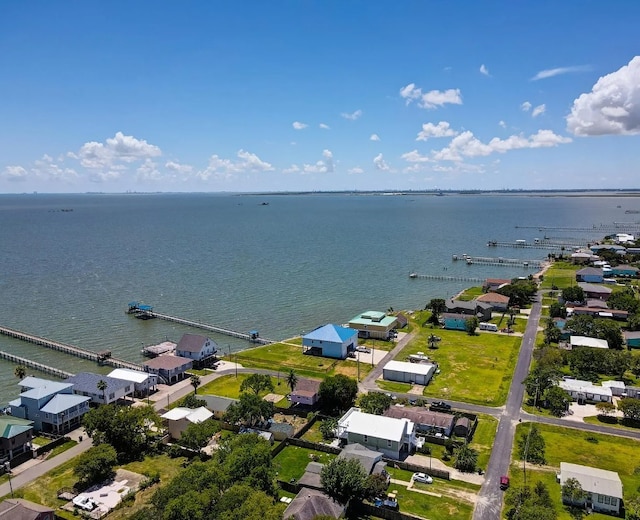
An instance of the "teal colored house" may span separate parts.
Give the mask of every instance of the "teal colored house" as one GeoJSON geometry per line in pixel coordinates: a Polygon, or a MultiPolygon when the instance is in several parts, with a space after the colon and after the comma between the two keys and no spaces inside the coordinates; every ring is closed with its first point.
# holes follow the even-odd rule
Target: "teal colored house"
{"type": "Polygon", "coordinates": [[[613,276],[636,277],[638,276],[639,269],[633,266],[629,265],[620,265],[611,268],[611,273],[613,276]]]}
{"type": "Polygon", "coordinates": [[[358,338],[358,331],[354,329],[339,326],[332,324],[328,324],[318,328],[303,336],[303,352],[312,354],[317,353],[324,357],[328,357],[340,359],[345,359],[350,351],[356,350],[358,338]]]}
{"type": "Polygon", "coordinates": [[[623,333],[627,347],[630,348],[640,348],[640,331],[625,331],[623,333]]]}
{"type": "Polygon", "coordinates": [[[466,331],[466,324],[468,320],[473,318],[475,316],[456,313],[443,313],[441,316],[444,322],[444,328],[450,330],[457,330],[466,331]]]}

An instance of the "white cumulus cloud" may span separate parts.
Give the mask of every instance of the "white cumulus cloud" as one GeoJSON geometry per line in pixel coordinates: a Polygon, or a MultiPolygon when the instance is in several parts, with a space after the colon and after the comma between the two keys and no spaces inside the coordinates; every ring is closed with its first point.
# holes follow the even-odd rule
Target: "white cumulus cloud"
{"type": "Polygon", "coordinates": [[[191,165],[183,164],[179,163],[175,161],[168,161],[164,164],[166,169],[172,172],[183,174],[187,174],[191,172],[193,168],[191,165]]]}
{"type": "Polygon", "coordinates": [[[441,107],[447,104],[451,104],[462,105],[462,100],[460,89],[448,89],[443,91],[437,90],[433,90],[423,93],[421,88],[412,83],[400,89],[400,96],[406,100],[406,104],[410,104],[412,101],[417,100],[420,107],[427,109],[433,109],[441,107]]]}
{"type": "Polygon", "coordinates": [[[505,128],[507,127],[505,126],[507,126],[505,121],[501,120],[498,123],[500,127],[505,128]]]}
{"type": "Polygon", "coordinates": [[[371,135],[369,139],[372,141],[379,141],[381,140],[379,136],[375,133],[371,135]]]}
{"type": "Polygon", "coordinates": [[[520,106],[521,110],[527,112],[532,108],[532,104],[528,101],[524,101],[520,106]]]}
{"type": "Polygon", "coordinates": [[[413,150],[413,151],[405,153],[400,157],[406,161],[413,163],[419,163],[430,162],[431,160],[429,157],[421,154],[417,150],[413,150]]]}
{"type": "Polygon", "coordinates": [[[308,125],[304,123],[297,121],[296,121],[292,123],[293,128],[296,130],[302,130],[308,127],[308,125]]]}
{"type": "Polygon", "coordinates": [[[356,175],[363,174],[365,170],[360,167],[353,167],[347,171],[348,174],[352,175],[356,175]]]}
{"type": "Polygon", "coordinates": [[[156,157],[161,155],[161,151],[159,147],[150,144],[145,140],[138,139],[132,136],[125,135],[121,132],[117,132],[114,137],[106,139],[106,143],[102,143],[93,141],[85,143],[76,154],[70,153],[69,156],[78,159],[83,167],[91,169],[124,169],[117,163],[130,163],[156,157]]]}
{"type": "Polygon", "coordinates": [[[330,126],[324,123],[320,123],[319,126],[319,128],[327,130],[331,129],[330,128],[330,126]]]}
{"type": "Polygon", "coordinates": [[[363,112],[360,108],[352,113],[343,113],[342,112],[341,117],[345,118],[345,119],[354,121],[358,119],[362,116],[363,112]]]}
{"type": "Polygon", "coordinates": [[[197,177],[205,181],[211,178],[222,179],[229,179],[239,174],[258,172],[270,171],[274,170],[273,166],[269,163],[262,160],[256,155],[241,149],[236,154],[238,160],[234,160],[223,158],[215,154],[210,157],[207,168],[197,173],[197,177]]]}
{"type": "Polygon", "coordinates": [[[391,171],[391,169],[388,163],[384,160],[383,155],[384,154],[380,153],[375,157],[374,156],[373,162],[376,169],[382,171],[391,171]]]}
{"type": "Polygon", "coordinates": [[[534,118],[540,115],[545,113],[546,109],[546,104],[542,104],[537,106],[533,109],[531,116],[534,118]]]}
{"type": "Polygon", "coordinates": [[[571,73],[579,72],[583,72],[591,70],[591,67],[588,65],[580,65],[578,66],[572,66],[541,70],[536,75],[531,78],[531,81],[536,81],[553,77],[560,75],[571,73]]]}
{"type": "Polygon", "coordinates": [[[640,56],[635,56],[629,63],[618,70],[607,75],[600,77],[589,93],[584,93],[574,100],[571,112],[567,117],[567,129],[573,134],[583,136],[623,134],[640,134],[640,56]]]}
{"type": "Polygon", "coordinates": [[[302,172],[307,174],[312,173],[330,173],[334,172],[334,167],[333,154],[330,150],[326,149],[322,152],[323,159],[319,160],[314,164],[304,164],[302,168],[302,172]]]}
{"type": "Polygon", "coordinates": [[[482,64],[479,69],[480,73],[486,76],[490,76],[490,74],[487,67],[483,64],[482,64]]]}
{"type": "Polygon", "coordinates": [[[28,174],[27,170],[23,166],[13,165],[11,166],[7,166],[4,170],[2,176],[6,179],[10,181],[23,181],[27,180],[28,174]]]}
{"type": "Polygon", "coordinates": [[[430,138],[445,137],[454,136],[458,133],[450,127],[450,123],[445,121],[441,121],[436,125],[430,122],[422,125],[422,130],[417,134],[416,141],[426,141],[430,138]]]}

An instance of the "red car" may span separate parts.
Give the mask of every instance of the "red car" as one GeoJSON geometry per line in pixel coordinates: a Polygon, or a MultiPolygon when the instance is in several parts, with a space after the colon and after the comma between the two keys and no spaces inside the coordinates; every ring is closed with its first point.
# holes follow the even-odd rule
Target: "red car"
{"type": "Polygon", "coordinates": [[[501,476],[500,479],[500,489],[502,490],[506,490],[509,486],[509,477],[507,476],[501,476]]]}

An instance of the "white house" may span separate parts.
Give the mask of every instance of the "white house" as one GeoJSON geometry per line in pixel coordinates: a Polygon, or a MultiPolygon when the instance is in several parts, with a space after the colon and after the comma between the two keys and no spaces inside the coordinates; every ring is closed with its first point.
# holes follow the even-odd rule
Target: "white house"
{"type": "Polygon", "coordinates": [[[134,393],[136,396],[143,397],[147,396],[156,390],[158,376],[156,374],[124,368],[117,368],[108,374],[108,377],[116,378],[122,380],[130,381],[134,386],[134,393]]]}
{"type": "MultiPolygon", "coordinates": [[[[562,462],[560,464],[560,473],[559,477],[561,486],[565,484],[568,479],[572,478],[577,480],[587,495],[584,501],[575,505],[585,506],[597,512],[611,513],[619,514],[623,495],[623,489],[621,480],[616,472],[609,471],[591,467],[562,462]]],[[[570,497],[562,496],[563,503],[571,503],[570,497]]]]}
{"type": "Polygon", "coordinates": [[[578,401],[578,403],[583,404],[588,401],[591,402],[612,402],[612,392],[611,388],[602,386],[595,385],[591,382],[577,379],[566,378],[558,382],[558,386],[567,392],[574,399],[578,401]]]}
{"type": "Polygon", "coordinates": [[[197,362],[201,362],[215,354],[217,350],[217,346],[215,342],[209,338],[201,335],[193,334],[184,334],[176,346],[176,355],[180,357],[191,359],[197,362]]]}
{"type": "Polygon", "coordinates": [[[411,453],[416,447],[415,424],[407,418],[399,419],[360,412],[359,408],[353,407],[338,420],[337,436],[347,441],[347,444],[358,443],[370,449],[378,451],[391,458],[400,459],[401,454],[411,453]]]}
{"type": "Polygon", "coordinates": [[[426,386],[428,384],[436,370],[436,365],[429,363],[414,363],[391,360],[383,368],[383,380],[420,384],[426,386]]]}
{"type": "Polygon", "coordinates": [[[613,396],[621,396],[625,393],[626,389],[626,384],[622,381],[611,380],[607,380],[601,382],[602,387],[609,388],[611,391],[613,396]]]}
{"type": "Polygon", "coordinates": [[[585,347],[605,349],[609,348],[608,342],[606,340],[594,338],[583,336],[575,336],[571,335],[570,338],[570,344],[572,349],[578,347],[585,347]]]}
{"type": "Polygon", "coordinates": [[[214,414],[205,407],[201,407],[194,409],[181,407],[177,407],[160,416],[168,422],[168,429],[171,437],[175,439],[180,439],[182,434],[191,423],[200,423],[211,418],[214,414]]]}

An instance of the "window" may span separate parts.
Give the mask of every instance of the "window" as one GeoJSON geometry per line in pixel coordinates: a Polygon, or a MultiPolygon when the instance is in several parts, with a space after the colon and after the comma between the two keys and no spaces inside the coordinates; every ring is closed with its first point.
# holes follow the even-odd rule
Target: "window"
{"type": "Polygon", "coordinates": [[[613,506],[617,506],[617,501],[618,499],[614,497],[611,497],[611,505],[613,506]]]}
{"type": "Polygon", "coordinates": [[[604,499],[604,503],[608,505],[611,503],[611,500],[609,496],[605,496],[604,499]]]}
{"type": "Polygon", "coordinates": [[[368,437],[369,436],[365,435],[363,436],[363,440],[365,443],[368,442],[368,437]]]}
{"type": "Polygon", "coordinates": [[[390,448],[392,447],[392,442],[391,440],[387,440],[387,447],[390,448]]]}
{"type": "Polygon", "coordinates": [[[603,503],[603,497],[602,495],[598,495],[598,503],[603,503]]]}
{"type": "Polygon", "coordinates": [[[114,399],[115,397],[115,393],[110,393],[109,395],[109,399],[114,399]]]}

